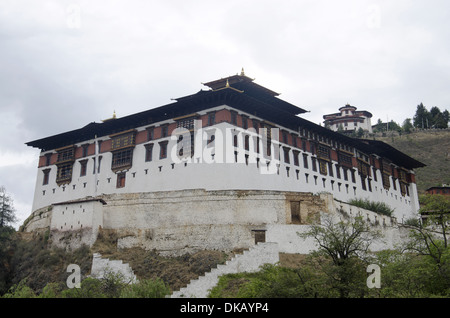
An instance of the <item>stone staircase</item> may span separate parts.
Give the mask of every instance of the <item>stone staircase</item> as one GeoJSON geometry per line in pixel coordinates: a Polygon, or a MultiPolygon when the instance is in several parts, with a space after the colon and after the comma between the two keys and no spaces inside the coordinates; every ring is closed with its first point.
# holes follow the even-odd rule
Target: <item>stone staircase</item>
{"type": "Polygon", "coordinates": [[[234,258],[226,262],[226,264],[220,265],[196,279],[191,281],[187,286],[173,293],[170,297],[173,298],[206,298],[209,292],[218,282],[220,276],[226,274],[244,272],[255,272],[259,270],[261,265],[269,263],[274,264],[279,261],[278,243],[265,242],[267,243],[259,243],[243,253],[235,256],[234,258]]]}
{"type": "Polygon", "coordinates": [[[125,263],[121,260],[111,260],[107,258],[102,258],[100,253],[94,253],[93,258],[90,277],[99,279],[104,278],[106,274],[111,273],[115,274],[120,275],[124,282],[129,283],[137,283],[137,278],[129,264],[125,263]]]}

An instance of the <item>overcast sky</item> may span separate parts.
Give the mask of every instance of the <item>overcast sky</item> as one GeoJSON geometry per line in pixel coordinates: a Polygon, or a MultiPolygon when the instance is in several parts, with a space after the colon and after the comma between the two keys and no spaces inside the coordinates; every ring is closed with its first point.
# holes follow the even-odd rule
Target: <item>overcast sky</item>
{"type": "Polygon", "coordinates": [[[172,99],[207,89],[202,83],[239,73],[243,66],[247,76],[254,78],[256,83],[280,93],[280,98],[310,111],[302,117],[319,124],[324,114],[336,112],[338,108],[348,103],[373,114],[372,124],[379,119],[401,121],[414,115],[417,105],[422,102],[428,109],[434,106],[450,110],[450,2],[446,0],[398,0],[380,1],[351,0],[343,1],[295,0],[291,1],[241,0],[128,1],[0,0],[0,182],[13,197],[20,225],[31,212],[39,150],[27,147],[26,142],[74,129],[111,117],[114,110],[119,117],[170,103],[172,99]]]}

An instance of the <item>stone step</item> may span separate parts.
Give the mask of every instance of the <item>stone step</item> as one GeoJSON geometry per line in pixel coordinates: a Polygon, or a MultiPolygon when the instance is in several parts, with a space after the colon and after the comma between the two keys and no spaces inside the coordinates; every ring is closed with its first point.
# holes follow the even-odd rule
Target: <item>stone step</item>
{"type": "Polygon", "coordinates": [[[279,260],[278,243],[258,243],[258,244],[241,254],[237,255],[232,259],[226,262],[226,264],[220,264],[215,268],[196,279],[190,281],[188,285],[175,292],[171,295],[171,298],[182,298],[189,297],[203,298],[207,297],[209,290],[216,285],[220,276],[225,274],[243,272],[253,272],[259,270],[260,266],[267,263],[276,264],[279,260]]]}

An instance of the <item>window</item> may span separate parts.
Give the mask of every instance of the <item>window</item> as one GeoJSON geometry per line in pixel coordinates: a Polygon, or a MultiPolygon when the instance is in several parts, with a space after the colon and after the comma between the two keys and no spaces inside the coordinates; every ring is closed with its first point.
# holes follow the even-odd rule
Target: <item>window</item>
{"type": "Polygon", "coordinates": [[[307,154],[303,154],[303,160],[304,168],[307,169],[308,169],[308,161],[307,154]]]}
{"type": "MultiPolygon", "coordinates": [[[[100,172],[102,158],[102,156],[98,156],[98,166],[97,173],[101,173],[100,172]]],[[[92,158],[94,163],[93,164],[93,174],[95,174],[96,172],[96,158],[94,158],[96,157],[92,158]]]]}
{"type": "Polygon", "coordinates": [[[264,243],[266,241],[266,237],[265,230],[254,230],[253,233],[254,231],[255,244],[260,243],[258,242],[264,243]]]}
{"type": "Polygon", "coordinates": [[[352,163],[352,156],[350,155],[345,154],[341,152],[339,152],[338,155],[339,164],[347,167],[352,168],[353,164],[352,163]]]}
{"type": "Polygon", "coordinates": [[[238,136],[236,133],[233,137],[233,145],[234,147],[238,147],[238,136]]]}
{"type": "Polygon", "coordinates": [[[314,157],[310,158],[312,159],[312,169],[313,171],[317,171],[317,167],[316,158],[314,157]]]}
{"type": "Polygon", "coordinates": [[[236,125],[237,125],[237,113],[233,111],[231,111],[231,124],[236,125]]]}
{"type": "Polygon", "coordinates": [[[82,146],[82,157],[87,157],[88,155],[88,150],[89,144],[85,144],[83,145],[82,146]]]}
{"type": "Polygon", "coordinates": [[[167,149],[168,141],[162,141],[164,142],[159,142],[160,148],[160,159],[168,158],[167,157],[167,149]]]}
{"type": "Polygon", "coordinates": [[[336,164],[335,169],[336,167],[336,176],[339,180],[341,178],[340,169],[339,165],[336,164]]]}
{"type": "Polygon", "coordinates": [[[289,164],[290,162],[289,153],[290,149],[285,147],[283,147],[284,155],[284,162],[289,164]]]}
{"type": "Polygon", "coordinates": [[[72,177],[72,173],[74,161],[75,147],[71,146],[57,150],[58,155],[57,156],[57,160],[56,164],[58,168],[57,172],[56,181],[58,185],[66,184],[71,182],[72,177]]]}
{"type": "Polygon", "coordinates": [[[66,163],[58,165],[57,177],[56,181],[58,184],[58,185],[66,183],[70,183],[72,177],[72,173],[73,163],[69,162],[70,163],[66,163]]]}
{"type": "Polygon", "coordinates": [[[84,159],[86,160],[82,160],[78,161],[80,162],[80,177],[85,176],[86,176],[87,170],[87,165],[88,159],[84,159]]]}
{"type": "Polygon", "coordinates": [[[258,134],[259,126],[258,121],[256,120],[252,120],[252,123],[253,127],[256,131],[258,134]]]}
{"type": "Polygon", "coordinates": [[[245,129],[249,128],[248,127],[248,117],[243,115],[242,118],[242,127],[245,129]]]}
{"type": "Polygon", "coordinates": [[[45,155],[46,159],[46,164],[44,165],[49,166],[51,163],[51,158],[52,154],[50,153],[49,153],[45,155]]]}
{"type": "Polygon", "coordinates": [[[74,158],[75,149],[74,147],[70,147],[62,150],[58,151],[57,162],[61,162],[71,160],[75,159],[74,158]]]}
{"type": "Polygon", "coordinates": [[[319,161],[319,170],[320,174],[325,175],[327,175],[327,171],[328,163],[326,161],[320,160],[319,161]]]}
{"type": "Polygon", "coordinates": [[[328,162],[329,174],[332,178],[333,176],[333,164],[330,162],[328,162]]]}
{"type": "Polygon", "coordinates": [[[330,148],[322,145],[319,145],[318,147],[318,151],[317,155],[319,158],[326,159],[330,160],[330,148]]]}
{"type": "Polygon", "coordinates": [[[208,125],[214,125],[215,123],[215,113],[209,113],[208,116],[208,125]]]}
{"type": "Polygon", "coordinates": [[[118,173],[117,176],[117,181],[116,186],[117,188],[121,188],[125,187],[126,176],[126,172],[122,172],[124,173],[118,173]]]}
{"type": "Polygon", "coordinates": [[[47,185],[49,182],[49,174],[51,170],[52,169],[44,169],[43,172],[44,175],[43,180],[43,185],[47,185]]]}
{"type": "MultiPolygon", "coordinates": [[[[188,130],[192,130],[194,129],[195,121],[195,117],[188,117],[190,118],[185,118],[178,120],[177,121],[177,128],[183,128],[188,130]]],[[[168,135],[166,131],[164,136],[164,134],[163,133],[162,137],[166,137],[168,135]]],[[[162,127],[167,127],[167,125],[166,125],[162,127]]]]}
{"type": "Polygon", "coordinates": [[[297,147],[297,139],[296,135],[293,134],[291,135],[292,139],[292,145],[295,147],[297,147]]]}
{"type": "Polygon", "coordinates": [[[290,202],[291,216],[291,223],[294,224],[301,224],[300,205],[300,201],[292,201],[290,202]]]}
{"type": "Polygon", "coordinates": [[[265,144],[263,141],[263,150],[263,151],[265,155],[270,156],[271,156],[272,134],[272,127],[268,125],[264,126],[266,127],[261,127],[262,129],[263,140],[266,140],[265,144]],[[264,150],[265,148],[266,150],[265,152],[264,150]]]}
{"type": "Polygon", "coordinates": [[[112,142],[111,149],[113,150],[117,150],[128,147],[134,147],[135,143],[135,131],[131,132],[127,132],[118,134],[111,136],[112,142]]]}
{"type": "Polygon", "coordinates": [[[212,147],[214,145],[213,143],[215,139],[215,135],[211,132],[207,132],[208,135],[207,142],[208,147],[212,147]]]}
{"type": "Polygon", "coordinates": [[[348,181],[348,169],[347,168],[343,168],[343,173],[345,182],[346,181],[348,181]]]}
{"type": "Polygon", "coordinates": [[[316,154],[316,145],[314,143],[310,143],[310,151],[313,155],[316,154]]]}
{"type": "Polygon", "coordinates": [[[147,140],[150,141],[154,139],[154,127],[150,127],[146,129],[147,131],[147,140]]]}
{"type": "Polygon", "coordinates": [[[113,152],[112,166],[112,170],[118,170],[129,169],[132,165],[132,159],[133,149],[126,149],[119,151],[113,152]]]}
{"type": "Polygon", "coordinates": [[[365,176],[362,175],[360,176],[361,180],[361,185],[363,190],[365,191],[367,190],[366,185],[365,178],[366,180],[365,176]]]}
{"type": "Polygon", "coordinates": [[[294,164],[295,166],[299,166],[299,151],[295,150],[293,150],[293,156],[294,164]]]}
{"type": "Polygon", "coordinates": [[[288,133],[285,131],[283,131],[282,134],[282,140],[284,144],[288,144],[288,133]]]}
{"type": "Polygon", "coordinates": [[[144,145],[145,147],[145,161],[147,162],[152,161],[153,145],[153,143],[148,144],[144,145]]]}
{"type": "Polygon", "coordinates": [[[168,126],[167,124],[162,126],[161,127],[161,138],[167,137],[168,135],[168,126]]]}
{"type": "Polygon", "coordinates": [[[178,156],[181,158],[191,156],[195,155],[194,154],[194,132],[190,132],[192,133],[186,133],[181,135],[180,134],[177,142],[177,146],[178,156]]]}
{"type": "Polygon", "coordinates": [[[249,140],[250,136],[249,135],[245,135],[244,140],[244,146],[245,150],[249,150],[249,140]]]}

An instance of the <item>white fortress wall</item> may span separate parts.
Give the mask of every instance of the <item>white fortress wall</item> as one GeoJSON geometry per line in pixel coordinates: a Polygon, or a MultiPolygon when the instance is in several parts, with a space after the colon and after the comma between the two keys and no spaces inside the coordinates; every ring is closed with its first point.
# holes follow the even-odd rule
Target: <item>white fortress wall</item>
{"type": "MultiPolygon", "coordinates": [[[[100,171],[96,177],[94,172],[94,156],[88,156],[87,172],[86,176],[80,176],[80,165],[78,159],[74,165],[71,184],[58,186],[55,181],[56,167],[51,167],[48,185],[43,185],[43,171],[38,172],[34,204],[34,210],[59,202],[84,198],[94,194],[133,193],[161,191],[174,191],[186,189],[226,190],[243,189],[307,192],[330,192],[339,200],[347,201],[353,198],[367,198],[373,201],[385,202],[395,209],[395,215],[399,220],[406,219],[413,216],[418,206],[415,184],[409,184],[411,196],[402,196],[398,185],[387,190],[382,185],[381,171],[377,170],[377,181],[372,177],[370,192],[368,185],[364,191],[357,170],[354,183],[349,173],[348,180],[344,180],[341,167],[341,178],[337,178],[336,169],[337,162],[333,162],[333,176],[321,174],[313,169],[311,153],[306,152],[307,168],[303,161],[303,152],[300,148],[298,165],[294,164],[292,151],[289,152],[290,158],[287,164],[284,159],[284,154],[281,150],[279,160],[271,159],[270,172],[265,165],[267,161],[263,157],[257,164],[251,148],[255,146],[250,142],[250,151],[244,150],[242,137],[237,147],[233,147],[232,138],[225,138],[224,148],[234,150],[225,152],[221,161],[219,148],[203,146],[201,154],[206,156],[196,156],[189,162],[174,160],[170,154],[164,159],[159,159],[159,140],[154,140],[153,157],[151,162],[145,162],[145,144],[136,145],[133,155],[133,165],[126,173],[126,182],[124,188],[117,188],[117,174],[111,170],[112,152],[101,153],[101,162],[100,171]],[[238,152],[237,159],[239,163],[235,163],[234,151],[238,152]],[[95,189],[95,178],[97,178],[97,188],[95,189]],[[213,163],[211,153],[215,154],[213,163]]],[[[237,132],[239,137],[245,136],[243,130],[226,123],[221,123],[214,126],[226,137],[229,132],[237,132]]],[[[176,141],[167,136],[169,151],[176,148],[176,141]]],[[[218,143],[218,137],[214,144],[218,143]]]]}

